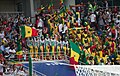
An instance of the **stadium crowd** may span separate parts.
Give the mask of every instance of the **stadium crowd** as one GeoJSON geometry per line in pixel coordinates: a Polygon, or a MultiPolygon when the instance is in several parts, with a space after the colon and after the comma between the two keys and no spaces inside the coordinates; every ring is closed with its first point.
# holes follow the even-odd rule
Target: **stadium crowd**
{"type": "Polygon", "coordinates": [[[109,7],[109,6],[106,0],[103,6],[106,8],[100,8],[100,6],[98,6],[96,2],[92,3],[88,2],[88,3],[89,4],[85,5],[81,2],[82,7],[81,5],[80,7],[76,6],[72,6],[71,5],[70,10],[65,7],[63,3],[59,10],[55,10],[51,7],[49,8],[55,12],[49,11],[48,11],[47,15],[44,9],[44,7],[40,7],[43,9],[39,9],[39,13],[35,16],[36,19],[34,24],[33,22],[32,24],[30,16],[29,18],[25,17],[22,13],[14,17],[13,15],[6,17],[8,16],[0,16],[0,58],[1,64],[5,65],[7,60],[8,61],[14,60],[21,61],[27,61],[28,59],[29,49],[30,51],[32,59],[33,58],[37,58],[41,60],[49,60],[60,59],[64,59],[64,55],[70,57],[71,51],[69,43],[70,40],[76,44],[79,48],[81,52],[80,55],[79,60],[79,64],[98,65],[113,65],[120,64],[120,15],[120,11],[116,5],[113,9],[109,7]],[[39,31],[38,36],[34,37],[24,38],[22,38],[20,28],[20,26],[28,26],[36,28],[39,31]],[[17,51],[19,51],[22,50],[22,57],[17,54],[17,51]],[[19,47],[19,43],[20,41],[20,45],[19,47]]]}

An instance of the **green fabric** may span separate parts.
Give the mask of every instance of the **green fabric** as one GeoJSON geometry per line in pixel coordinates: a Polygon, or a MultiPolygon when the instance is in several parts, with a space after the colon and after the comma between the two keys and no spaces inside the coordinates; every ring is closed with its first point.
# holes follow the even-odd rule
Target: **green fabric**
{"type": "Polygon", "coordinates": [[[89,24],[86,22],[84,22],[84,25],[87,26],[89,24]]]}
{"type": "Polygon", "coordinates": [[[112,29],[114,27],[114,23],[112,23],[111,25],[112,29]]]}
{"type": "Polygon", "coordinates": [[[20,43],[20,38],[17,42],[17,52],[22,50],[22,45],[20,43]]]}
{"type": "Polygon", "coordinates": [[[78,46],[73,42],[70,40],[69,43],[70,41],[70,47],[73,49],[71,50],[75,50],[73,51],[77,53],[80,54],[80,50],[78,46]]]}
{"type": "Polygon", "coordinates": [[[95,56],[94,59],[96,63],[97,65],[98,63],[97,56],[95,56]]]}
{"type": "Polygon", "coordinates": [[[93,33],[92,38],[95,38],[95,35],[93,33]]]}
{"type": "Polygon", "coordinates": [[[21,32],[22,37],[25,38],[25,26],[20,26],[21,32]]]}
{"type": "Polygon", "coordinates": [[[0,50],[0,54],[2,54],[2,50],[0,50]]]}
{"type": "Polygon", "coordinates": [[[97,8],[96,4],[93,9],[94,9],[94,12],[97,8]]]}
{"type": "Polygon", "coordinates": [[[92,8],[92,4],[89,4],[89,10],[93,9],[92,8]]]}
{"type": "Polygon", "coordinates": [[[49,41],[47,40],[45,42],[47,47],[49,45],[49,41]]]}
{"type": "Polygon", "coordinates": [[[55,42],[53,41],[51,41],[51,45],[54,46],[55,44],[55,42]]]}
{"type": "Polygon", "coordinates": [[[64,7],[60,9],[60,13],[59,14],[65,13],[66,11],[66,6],[64,6],[64,7]]]}
{"type": "Polygon", "coordinates": [[[105,43],[105,46],[108,46],[109,44],[107,40],[105,43]]]}
{"type": "Polygon", "coordinates": [[[50,2],[49,7],[48,5],[48,10],[54,9],[53,8],[53,2],[50,2]]]}
{"type": "Polygon", "coordinates": [[[51,29],[50,32],[50,38],[53,34],[53,29],[51,29]]]}
{"type": "Polygon", "coordinates": [[[29,57],[29,76],[32,76],[32,60],[30,56],[29,57]]]}
{"type": "Polygon", "coordinates": [[[92,40],[90,43],[90,46],[94,45],[93,44],[92,40]]]}
{"type": "Polygon", "coordinates": [[[82,50],[81,52],[81,56],[82,62],[87,63],[86,54],[85,56],[85,51],[82,50]]]}
{"type": "Polygon", "coordinates": [[[115,58],[117,58],[117,52],[114,52],[115,58]]]}
{"type": "Polygon", "coordinates": [[[89,6],[88,10],[94,12],[97,8],[96,4],[94,7],[92,4],[89,4],[89,6]]]}

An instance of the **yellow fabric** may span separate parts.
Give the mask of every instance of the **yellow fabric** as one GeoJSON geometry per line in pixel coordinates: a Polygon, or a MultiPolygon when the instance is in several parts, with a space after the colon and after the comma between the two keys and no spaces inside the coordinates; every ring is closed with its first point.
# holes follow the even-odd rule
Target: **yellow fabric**
{"type": "Polygon", "coordinates": [[[16,52],[16,55],[23,55],[22,49],[21,51],[16,52]]]}
{"type": "Polygon", "coordinates": [[[108,51],[108,55],[111,55],[110,50],[109,48],[108,51]]]}
{"type": "Polygon", "coordinates": [[[55,30],[57,34],[58,30],[58,26],[57,25],[55,29],[57,30],[55,30]]]}
{"type": "Polygon", "coordinates": [[[30,50],[30,54],[33,59],[34,53],[33,46],[29,46],[30,50]]]}
{"type": "Polygon", "coordinates": [[[88,38],[82,38],[82,41],[85,46],[88,46],[88,42],[85,43],[85,40],[88,40],[88,38]]]}
{"type": "Polygon", "coordinates": [[[63,12],[58,16],[63,17],[64,17],[64,13],[63,12]]]}
{"type": "Polygon", "coordinates": [[[87,50],[85,50],[85,55],[88,56],[89,55],[89,51],[87,50]]]}
{"type": "Polygon", "coordinates": [[[28,26],[25,26],[25,37],[31,37],[32,35],[32,28],[28,26]]]}
{"type": "Polygon", "coordinates": [[[74,23],[74,17],[72,15],[72,23],[74,23]]]}
{"type": "Polygon", "coordinates": [[[84,34],[85,37],[87,37],[87,34],[84,34]]]}
{"type": "Polygon", "coordinates": [[[116,50],[116,43],[114,42],[113,41],[114,45],[114,53],[116,50]]]}
{"type": "Polygon", "coordinates": [[[80,39],[81,39],[81,34],[77,34],[80,39]]]}
{"type": "Polygon", "coordinates": [[[89,39],[90,43],[92,41],[92,37],[90,37],[89,39]]]}
{"type": "Polygon", "coordinates": [[[90,29],[90,25],[88,25],[88,29],[90,29]]]}
{"type": "Polygon", "coordinates": [[[67,27],[70,28],[70,22],[67,22],[67,27]]]}
{"type": "Polygon", "coordinates": [[[48,24],[50,25],[50,29],[51,31],[53,27],[54,29],[53,25],[54,24],[50,22],[50,18],[48,21],[48,24]]]}
{"type": "Polygon", "coordinates": [[[90,48],[88,48],[88,51],[90,55],[91,53],[90,48]]]}
{"type": "Polygon", "coordinates": [[[98,63],[100,63],[100,58],[101,57],[97,56],[98,63]]]}
{"type": "Polygon", "coordinates": [[[85,40],[84,42],[85,38],[82,38],[82,43],[85,44],[85,40]]]}
{"type": "Polygon", "coordinates": [[[120,60],[120,55],[117,55],[117,56],[116,60],[120,60]]]}
{"type": "Polygon", "coordinates": [[[5,45],[5,42],[2,38],[2,41],[5,45]]]}
{"type": "Polygon", "coordinates": [[[82,50],[81,46],[79,46],[79,49],[82,50]]]}
{"type": "Polygon", "coordinates": [[[80,17],[80,12],[76,12],[76,13],[78,16],[79,19],[80,17]]]}
{"type": "Polygon", "coordinates": [[[100,53],[100,58],[102,58],[103,57],[102,52],[103,51],[98,52],[100,53]]]}
{"type": "Polygon", "coordinates": [[[92,52],[92,56],[95,57],[95,52],[92,52]]]}
{"type": "Polygon", "coordinates": [[[63,23],[64,26],[65,21],[66,20],[62,19],[63,23]]]}
{"type": "Polygon", "coordinates": [[[38,48],[39,47],[35,46],[35,57],[38,58],[38,48]]]}
{"type": "Polygon", "coordinates": [[[66,56],[66,51],[67,49],[64,45],[63,50],[64,48],[64,53],[66,56]]]}
{"type": "Polygon", "coordinates": [[[42,46],[40,46],[40,49],[43,54],[44,48],[43,46],[42,46]]]}
{"type": "Polygon", "coordinates": [[[46,46],[47,55],[49,55],[50,50],[49,46],[46,46]]]}
{"type": "Polygon", "coordinates": [[[102,57],[104,61],[105,64],[107,61],[107,57],[105,56],[106,57],[102,57]]]}
{"type": "Polygon", "coordinates": [[[60,57],[61,49],[60,51],[60,46],[57,46],[58,54],[60,57]]]}
{"type": "Polygon", "coordinates": [[[44,47],[43,46],[40,46],[41,54],[40,55],[43,59],[43,55],[44,47]]]}
{"type": "Polygon", "coordinates": [[[90,38],[86,38],[88,39],[88,43],[92,42],[91,41],[91,39],[90,38]]]}
{"type": "Polygon", "coordinates": [[[52,55],[55,55],[55,48],[56,47],[52,46],[52,55]]]}
{"type": "Polygon", "coordinates": [[[80,56],[79,54],[75,52],[71,49],[71,57],[74,57],[74,59],[77,63],[80,56]]]}

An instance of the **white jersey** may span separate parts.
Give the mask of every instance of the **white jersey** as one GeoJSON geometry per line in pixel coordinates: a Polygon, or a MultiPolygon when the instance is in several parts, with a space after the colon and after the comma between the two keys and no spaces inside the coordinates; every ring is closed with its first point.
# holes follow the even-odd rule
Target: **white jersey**
{"type": "Polygon", "coordinates": [[[91,14],[90,17],[90,21],[92,22],[96,22],[96,15],[95,14],[91,14]]]}
{"type": "Polygon", "coordinates": [[[59,24],[59,32],[62,32],[62,29],[63,25],[61,24],[59,24]]]}
{"type": "Polygon", "coordinates": [[[65,33],[67,31],[68,27],[65,25],[64,24],[64,29],[62,33],[65,33]]]}
{"type": "Polygon", "coordinates": [[[44,44],[45,40],[40,40],[40,46],[44,46],[44,44]]]}
{"type": "Polygon", "coordinates": [[[57,42],[55,39],[51,39],[50,42],[51,47],[52,46],[56,46],[57,42]]]}
{"type": "Polygon", "coordinates": [[[40,19],[39,18],[38,27],[43,27],[43,21],[44,20],[40,19]]]}
{"type": "Polygon", "coordinates": [[[50,44],[50,39],[49,38],[45,38],[45,44],[48,45],[50,44]]]}
{"type": "Polygon", "coordinates": [[[68,41],[63,41],[63,46],[68,47],[68,41]]]}

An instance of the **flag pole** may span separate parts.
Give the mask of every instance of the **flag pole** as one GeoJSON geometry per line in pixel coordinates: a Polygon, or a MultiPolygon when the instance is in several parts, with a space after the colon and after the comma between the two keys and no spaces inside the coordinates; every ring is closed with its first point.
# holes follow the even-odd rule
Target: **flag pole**
{"type": "Polygon", "coordinates": [[[32,76],[32,59],[29,53],[29,76],[32,76]]]}

